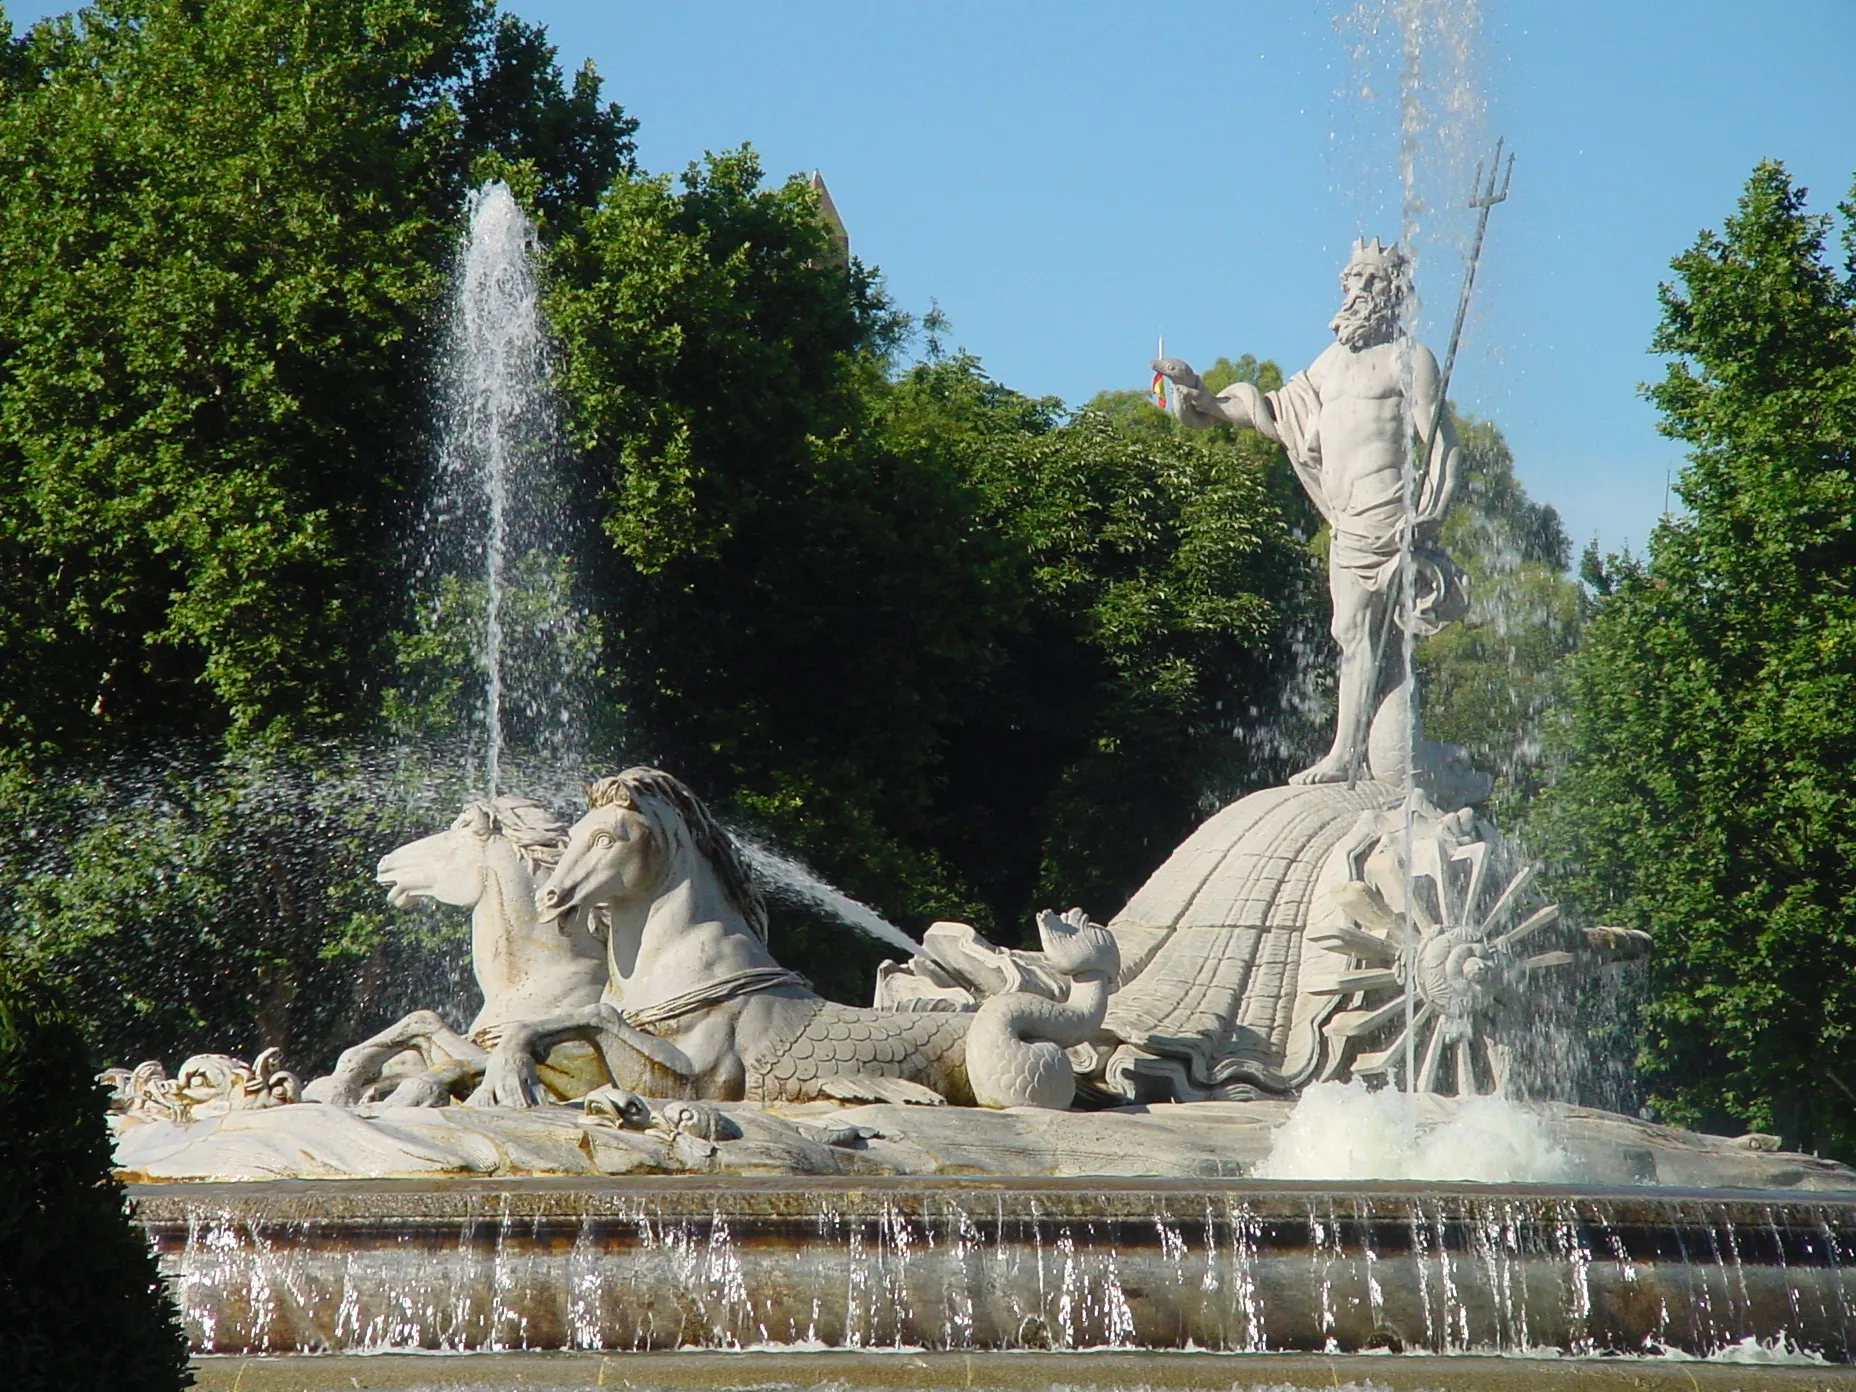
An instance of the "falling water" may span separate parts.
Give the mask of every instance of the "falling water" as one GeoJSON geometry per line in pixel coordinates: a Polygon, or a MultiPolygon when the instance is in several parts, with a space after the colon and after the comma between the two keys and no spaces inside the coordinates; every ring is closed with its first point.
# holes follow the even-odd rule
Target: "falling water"
{"type": "MultiPolygon", "coordinates": [[[[1480,141],[1484,102],[1477,84],[1481,15],[1477,0],[1362,0],[1339,16],[1335,26],[1349,46],[1351,62],[1344,107],[1360,125],[1350,141],[1335,141],[1359,163],[1351,173],[1362,223],[1396,213],[1410,290],[1401,303],[1397,362],[1405,439],[1415,438],[1419,424],[1412,414],[1413,347],[1428,329],[1416,288],[1421,268],[1436,250],[1467,248],[1455,212],[1470,188],[1466,172],[1480,141]],[[1394,108],[1387,112],[1381,92],[1391,93],[1394,108]]],[[[1412,841],[1422,706],[1415,676],[1415,634],[1401,625],[1398,635],[1404,689],[1390,699],[1403,702],[1403,769],[1406,902],[1411,902],[1412,841]]],[[[1401,606],[1408,614],[1415,606],[1412,544],[1425,454],[1408,460],[1402,489],[1406,525],[1401,536],[1401,606]]],[[[1408,1088],[1417,1088],[1415,993],[1406,994],[1405,1075],[1408,1088]]],[[[1414,925],[1407,921],[1405,952],[1415,953],[1414,925]]],[[[1437,276],[1446,275],[1447,258],[1437,257],[1437,276]]]]}
{"type": "MultiPolygon", "coordinates": [[[[1427,278],[1445,276],[1466,250],[1474,219],[1464,206],[1474,167],[1488,145],[1481,50],[1482,17],[1479,0],[1360,0],[1338,13],[1333,25],[1348,53],[1343,86],[1334,94],[1331,177],[1336,195],[1357,214],[1356,234],[1370,236],[1396,222],[1403,242],[1422,268],[1435,259],[1427,278]]],[[[1422,327],[1416,311],[1409,327],[1422,327]]]]}
{"type": "Polygon", "coordinates": [[[564,455],[558,444],[558,416],[534,263],[536,233],[505,184],[491,181],[470,198],[465,236],[454,277],[448,337],[439,375],[441,439],[416,571],[428,634],[449,651],[462,649],[475,680],[459,684],[476,694],[476,709],[457,712],[480,730],[482,785],[492,797],[504,786],[509,747],[518,742],[552,763],[571,763],[584,753],[583,691],[594,636],[573,595],[574,509],[564,455]]]}
{"type": "Polygon", "coordinates": [[[503,598],[506,580],[510,475],[518,442],[531,418],[545,409],[545,369],[535,283],[528,264],[529,227],[506,186],[498,181],[481,190],[474,201],[457,305],[457,393],[446,457],[447,467],[473,472],[488,506],[483,563],[486,596],[480,660],[485,674],[484,765],[487,795],[497,795],[503,739],[503,598]]]}
{"type": "Polygon", "coordinates": [[[1276,1186],[1239,1181],[1015,1180],[1004,1186],[969,1179],[714,1179],[698,1186],[637,1176],[532,1192],[467,1179],[392,1189],[366,1187],[336,1195],[209,1194],[210,1185],[152,1189],[137,1201],[197,1352],[551,1349],[1195,1349],[1226,1351],[1626,1354],[1813,1362],[1851,1357],[1856,1217],[1849,1195],[1584,1193],[1486,1185],[1276,1186]]]}
{"type": "MultiPolygon", "coordinates": [[[[1482,18],[1479,0],[1360,0],[1339,13],[1334,26],[1349,50],[1343,87],[1335,93],[1332,174],[1335,192],[1358,213],[1357,232],[1372,236],[1394,226],[1429,303],[1413,295],[1405,304],[1401,325],[1408,342],[1424,343],[1443,358],[1459,290],[1468,271],[1478,216],[1470,201],[1493,145],[1482,87],[1482,18]]],[[[1634,1086],[1627,1055],[1618,1048],[1629,987],[1625,968],[1586,978],[1584,986],[1547,985],[1566,1014],[1543,1008],[1540,1028],[1523,1040],[1508,1084],[1526,1095],[1578,1096],[1608,1106],[1633,1106],[1634,1086]]],[[[1491,648],[1518,646],[1511,630],[1531,625],[1537,634],[1553,629],[1536,588],[1520,573],[1523,538],[1478,512],[1477,492],[1469,479],[1457,506],[1481,532],[1477,547],[1488,570],[1478,577],[1469,624],[1483,626],[1491,648]]],[[[1512,747],[1476,752],[1483,767],[1512,784],[1536,768],[1544,686],[1522,693],[1511,677],[1509,691],[1517,725],[1512,747]]],[[[1406,730],[1407,770],[1422,733],[1423,693],[1412,677],[1406,730]]],[[[1476,331],[1485,282],[1478,281],[1464,342],[1480,347],[1476,331]]],[[[1463,438],[1468,473],[1477,449],[1493,450],[1493,437],[1485,432],[1463,438]]],[[[1415,1031],[1406,1030],[1406,1085],[1416,1082],[1415,1031]]],[[[1417,655],[1412,634],[1398,635],[1407,672],[1417,655]]],[[[1413,503],[1414,472],[1407,475],[1407,511],[1413,503]]],[[[1400,371],[1409,384],[1409,358],[1400,371]]]]}
{"type": "MultiPolygon", "coordinates": [[[[439,718],[422,708],[423,731],[450,740],[459,729],[472,729],[481,786],[491,797],[513,787],[574,820],[586,777],[615,767],[612,758],[597,760],[588,713],[597,705],[591,677],[599,641],[596,625],[577,600],[576,567],[590,510],[573,476],[571,455],[561,447],[550,350],[543,322],[535,230],[504,183],[491,181],[471,197],[453,283],[447,336],[437,376],[442,430],[413,568],[422,624],[413,644],[427,669],[415,674],[415,704],[444,706],[439,718]]],[[[918,945],[873,910],[835,889],[794,859],[746,839],[742,849],[767,888],[912,955],[918,945]]]]}

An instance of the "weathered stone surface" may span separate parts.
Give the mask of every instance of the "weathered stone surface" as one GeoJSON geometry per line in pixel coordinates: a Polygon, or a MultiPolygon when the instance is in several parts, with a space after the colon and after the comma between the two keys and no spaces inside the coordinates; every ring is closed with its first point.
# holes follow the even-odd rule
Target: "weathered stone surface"
{"type": "Polygon", "coordinates": [[[1068,1107],[1075,1086],[1062,1049],[1091,1038],[1098,1028],[1118,962],[1115,938],[1079,914],[1039,919],[1045,959],[1066,981],[1061,1001],[1015,992],[995,997],[973,1015],[855,1008],[822,999],[800,976],[777,965],[768,947],[766,909],[738,846],[691,790],[664,771],[636,766],[588,788],[589,811],[572,828],[536,904],[545,921],[602,920],[607,947],[605,991],[595,1004],[513,1023],[497,1035],[471,1103],[522,1109],[543,1101],[536,1061],[570,1039],[594,1043],[612,1084],[635,1093],[777,1103],[817,1100],[974,1102],[1068,1107]]]}
{"type": "MultiPolygon", "coordinates": [[[[535,903],[536,889],[558,857],[567,829],[537,801],[507,796],[468,802],[449,828],[399,847],[381,859],[376,876],[397,909],[431,901],[472,910],[472,967],[483,998],[482,1008],[462,1035],[431,1010],[418,1010],[344,1052],[333,1074],[312,1082],[303,1094],[312,1100],[344,1106],[385,1099],[394,1105],[437,1106],[468,1093],[481,1077],[488,1051],[482,1042],[512,1023],[597,1005],[608,979],[604,946],[584,920],[565,925],[541,922],[535,903]]],[[[603,1066],[583,1042],[566,1044],[535,1064],[540,1077],[557,1097],[574,1098],[606,1080],[603,1066]]]]}
{"type": "Polygon", "coordinates": [[[1266,789],[1246,796],[1212,816],[1181,844],[1109,924],[1122,949],[1122,981],[1108,1004],[1104,1029],[1123,1045],[1156,1057],[1148,1069],[1157,1080],[1161,1059],[1177,1059],[1173,1095],[1202,1095],[1228,1081],[1280,1090],[1299,1086],[1314,1076],[1321,1063],[1319,1026],[1336,1004],[1335,998],[1311,996],[1301,983],[1307,955],[1318,972],[1339,970],[1334,954],[1303,949],[1308,930],[1340,917],[1327,892],[1343,872],[1330,867],[1335,849],[1360,815],[1398,799],[1399,791],[1373,782],[1351,787],[1329,784],[1266,789]]]}
{"type": "Polygon", "coordinates": [[[371,1108],[358,1112],[326,1104],[307,1103],[261,1112],[234,1112],[181,1125],[159,1120],[118,1122],[117,1159],[125,1174],[140,1179],[272,1179],[589,1172],[579,1148],[578,1128],[562,1120],[580,1115],[567,1109],[547,1109],[553,1124],[533,1125],[534,1114],[458,1108],[371,1108]],[[270,1117],[269,1124],[251,1125],[259,1117],[270,1117]]]}
{"type": "MultiPolygon", "coordinates": [[[[131,1181],[621,1174],[930,1175],[1235,1177],[1251,1174],[1269,1153],[1271,1133],[1293,1109],[1287,1100],[1128,1107],[1094,1113],[875,1105],[840,1108],[823,1103],[771,1108],[736,1103],[717,1108],[740,1130],[740,1138],[713,1142],[682,1134],[593,1124],[577,1109],[381,1108],[368,1115],[315,1104],[226,1114],[180,1126],[164,1121],[120,1121],[116,1158],[131,1181]],[[859,1127],[870,1137],[844,1146],[826,1138],[859,1127]]],[[[1554,1104],[1533,1104],[1551,1139],[1571,1156],[1570,1172],[1582,1184],[1856,1191],[1856,1171],[1811,1156],[1758,1150],[1726,1138],[1707,1136],[1600,1111],[1554,1104]]],[[[1423,1097],[1419,1115],[1426,1126],[1448,1120],[1457,1104],[1451,1097],[1423,1097]]]]}

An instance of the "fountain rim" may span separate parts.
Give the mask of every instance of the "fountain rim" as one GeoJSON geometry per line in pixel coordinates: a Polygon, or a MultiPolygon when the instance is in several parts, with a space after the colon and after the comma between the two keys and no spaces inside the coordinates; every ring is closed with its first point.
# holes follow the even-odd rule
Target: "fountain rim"
{"type": "Polygon", "coordinates": [[[804,1195],[877,1198],[947,1196],[1125,1200],[1134,1197],[1219,1197],[1233,1200],[1338,1198],[1392,1200],[1566,1200],[1606,1204],[1679,1203],[1856,1208],[1856,1189],[1829,1190],[1513,1183],[1458,1180],[1287,1180],[1210,1176],[1044,1176],[975,1173],[970,1175],[880,1176],[702,1175],[598,1176],[469,1176],[132,1182],[123,1184],[129,1201],[140,1211],[181,1207],[195,1212],[219,1202],[231,1207],[256,1199],[399,1197],[414,1206],[421,1201],[506,1200],[514,1196],[626,1199],[655,1195],[672,1200],[706,1199],[718,1211],[737,1201],[804,1195]]]}

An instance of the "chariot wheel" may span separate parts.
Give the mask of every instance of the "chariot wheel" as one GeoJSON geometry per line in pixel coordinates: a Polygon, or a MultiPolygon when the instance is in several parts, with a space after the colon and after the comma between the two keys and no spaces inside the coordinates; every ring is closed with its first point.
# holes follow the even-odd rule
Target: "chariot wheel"
{"type": "Polygon", "coordinates": [[[1433,834],[1413,836],[1407,853],[1406,910],[1395,910],[1365,878],[1350,879],[1333,892],[1351,924],[1312,936],[1316,945],[1349,958],[1353,968],[1318,990],[1344,999],[1323,1030],[1331,1045],[1324,1080],[1354,1076],[1410,1090],[1460,1095],[1501,1093],[1509,1067],[1502,1029],[1524,1015],[1533,973],[1567,967],[1576,957],[1566,950],[1531,951],[1537,934],[1560,921],[1558,906],[1530,904],[1528,893],[1539,867],[1514,868],[1503,848],[1480,839],[1452,848],[1433,834]]]}

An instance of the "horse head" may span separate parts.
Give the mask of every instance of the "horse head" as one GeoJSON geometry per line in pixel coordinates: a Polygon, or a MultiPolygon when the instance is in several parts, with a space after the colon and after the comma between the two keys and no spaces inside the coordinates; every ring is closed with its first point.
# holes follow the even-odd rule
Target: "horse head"
{"type": "Polygon", "coordinates": [[[690,876],[705,864],[754,935],[764,942],[767,931],[766,909],[733,841],[695,794],[675,776],[641,765],[596,782],[587,789],[589,812],[571,828],[552,877],[536,898],[541,918],[565,924],[600,905],[657,896],[660,890],[690,876]]]}
{"type": "Polygon", "coordinates": [[[515,865],[538,881],[557,857],[566,829],[544,806],[526,798],[502,797],[468,802],[449,828],[399,847],[382,858],[377,869],[377,881],[386,887],[390,904],[402,909],[421,899],[473,909],[484,892],[487,871],[501,841],[513,848],[515,865]]]}

